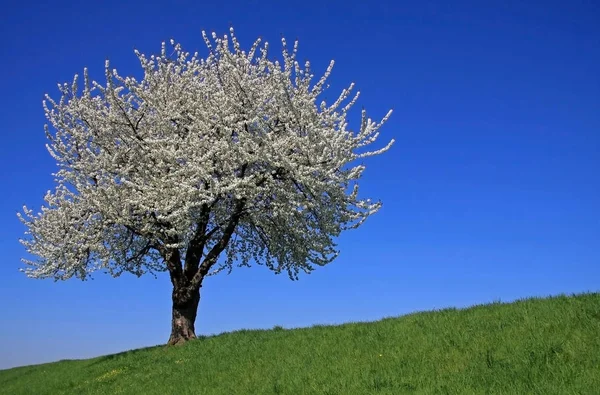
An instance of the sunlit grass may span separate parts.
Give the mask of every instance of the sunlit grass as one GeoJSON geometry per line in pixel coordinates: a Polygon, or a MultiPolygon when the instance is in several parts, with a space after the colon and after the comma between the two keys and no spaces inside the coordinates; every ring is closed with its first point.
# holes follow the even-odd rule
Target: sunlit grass
{"type": "Polygon", "coordinates": [[[66,361],[0,371],[0,393],[5,394],[263,394],[513,394],[600,394],[600,292],[576,295],[524,300],[509,304],[496,303],[459,310],[452,309],[421,313],[369,323],[352,323],[339,326],[318,326],[300,329],[244,330],[199,339],[180,347],[170,348],[159,346],[81,361],[66,361]]]}

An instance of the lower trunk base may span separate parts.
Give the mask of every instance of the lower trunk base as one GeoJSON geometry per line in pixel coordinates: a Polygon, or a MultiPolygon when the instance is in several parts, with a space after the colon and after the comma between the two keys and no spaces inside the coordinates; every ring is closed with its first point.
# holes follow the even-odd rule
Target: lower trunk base
{"type": "Polygon", "coordinates": [[[199,290],[189,290],[189,292],[184,292],[180,293],[174,290],[172,317],[172,328],[170,337],[168,341],[167,345],[179,345],[196,338],[195,329],[195,323],[199,301],[199,290]]]}
{"type": "Polygon", "coordinates": [[[177,325],[177,328],[174,328],[173,329],[169,339],[166,345],[179,345],[183,344],[188,341],[196,338],[195,332],[193,326],[191,327],[182,322],[177,323],[173,322],[174,327],[177,325]]]}

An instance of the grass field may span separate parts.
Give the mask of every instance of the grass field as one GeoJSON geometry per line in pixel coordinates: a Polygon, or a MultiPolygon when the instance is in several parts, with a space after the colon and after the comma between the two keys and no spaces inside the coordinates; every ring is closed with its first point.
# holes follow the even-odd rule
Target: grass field
{"type": "Polygon", "coordinates": [[[522,300],[508,304],[495,303],[461,310],[451,309],[420,313],[368,323],[353,323],[337,326],[319,326],[299,329],[245,330],[202,338],[174,348],[159,346],[85,360],[65,361],[0,371],[0,393],[13,395],[22,394],[254,394],[483,394],[600,394],[600,293],[587,293],[578,295],[522,300]]]}

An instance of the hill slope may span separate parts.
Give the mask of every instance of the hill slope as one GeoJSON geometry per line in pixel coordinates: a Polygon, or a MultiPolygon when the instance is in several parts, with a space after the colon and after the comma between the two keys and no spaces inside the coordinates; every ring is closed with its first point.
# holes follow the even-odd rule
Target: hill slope
{"type": "Polygon", "coordinates": [[[355,323],[288,330],[246,330],[202,338],[177,348],[153,347],[85,360],[59,362],[0,371],[0,394],[260,394],[433,394],[600,394],[600,293],[586,293],[577,295],[523,300],[508,304],[481,305],[462,310],[451,309],[420,313],[368,323],[355,323]]]}

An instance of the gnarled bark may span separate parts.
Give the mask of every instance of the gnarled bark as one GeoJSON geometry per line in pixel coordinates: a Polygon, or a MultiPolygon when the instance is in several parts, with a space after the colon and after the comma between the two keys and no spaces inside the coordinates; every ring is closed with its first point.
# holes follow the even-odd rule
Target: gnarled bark
{"type": "Polygon", "coordinates": [[[170,345],[179,345],[196,338],[195,329],[195,323],[200,297],[199,287],[179,287],[175,286],[173,290],[172,301],[173,301],[172,312],[172,328],[170,337],[167,344],[170,345]]]}

